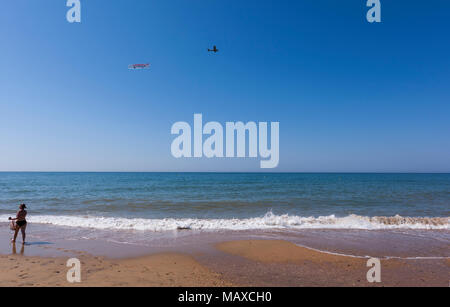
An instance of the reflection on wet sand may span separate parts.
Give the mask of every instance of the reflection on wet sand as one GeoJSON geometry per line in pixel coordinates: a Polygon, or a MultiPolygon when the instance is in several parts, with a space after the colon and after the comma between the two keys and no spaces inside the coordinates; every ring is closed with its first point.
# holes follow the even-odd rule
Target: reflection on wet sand
{"type": "MultiPolygon", "coordinates": [[[[15,255],[17,254],[16,245],[16,244],[14,241],[12,244],[12,254],[15,255]]],[[[21,244],[20,255],[24,255],[24,250],[25,244],[23,244],[25,243],[21,244]]]]}

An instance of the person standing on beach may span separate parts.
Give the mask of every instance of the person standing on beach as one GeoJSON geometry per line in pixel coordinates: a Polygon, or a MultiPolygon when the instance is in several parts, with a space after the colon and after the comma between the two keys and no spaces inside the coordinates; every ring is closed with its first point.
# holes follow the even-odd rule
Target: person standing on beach
{"type": "Polygon", "coordinates": [[[22,244],[25,244],[26,233],[25,232],[27,224],[26,217],[27,213],[26,209],[25,211],[26,205],[24,204],[20,204],[19,206],[19,210],[16,215],[16,218],[13,218],[9,217],[9,220],[13,221],[17,221],[15,223],[15,229],[14,238],[10,242],[15,243],[19,231],[20,229],[22,233],[22,237],[23,241],[22,244]]]}

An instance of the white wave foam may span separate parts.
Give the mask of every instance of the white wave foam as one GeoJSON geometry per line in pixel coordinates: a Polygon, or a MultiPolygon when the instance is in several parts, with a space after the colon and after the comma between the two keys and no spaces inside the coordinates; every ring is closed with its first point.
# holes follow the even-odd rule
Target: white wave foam
{"type": "MultiPolygon", "coordinates": [[[[246,230],[269,229],[363,229],[367,230],[384,229],[423,229],[450,230],[450,217],[423,218],[416,218],[396,216],[390,217],[370,217],[354,215],[350,215],[345,217],[335,217],[335,215],[315,217],[304,217],[292,215],[276,215],[270,212],[261,217],[241,219],[192,219],[188,218],[180,219],[169,218],[161,219],[135,219],[106,217],[84,216],[53,216],[49,215],[31,216],[29,222],[34,223],[61,226],[113,230],[165,231],[180,229],[205,230],[246,230]]],[[[0,220],[7,220],[7,216],[0,216],[0,220]]]]}

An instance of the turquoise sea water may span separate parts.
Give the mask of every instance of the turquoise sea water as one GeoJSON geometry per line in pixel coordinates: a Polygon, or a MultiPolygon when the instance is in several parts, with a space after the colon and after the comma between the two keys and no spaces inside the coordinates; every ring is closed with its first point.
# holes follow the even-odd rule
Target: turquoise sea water
{"type": "Polygon", "coordinates": [[[0,173],[0,217],[4,218],[14,214],[18,204],[23,202],[28,205],[30,216],[37,223],[82,227],[152,230],[166,230],[174,228],[225,229],[252,229],[278,227],[305,228],[360,228],[365,229],[391,227],[407,227],[448,229],[448,218],[450,214],[450,174],[364,174],[334,173],[330,174],[278,173],[0,173]],[[396,215],[413,218],[425,217],[442,219],[394,219],[396,215]],[[377,220],[372,217],[385,217],[377,220]]]}

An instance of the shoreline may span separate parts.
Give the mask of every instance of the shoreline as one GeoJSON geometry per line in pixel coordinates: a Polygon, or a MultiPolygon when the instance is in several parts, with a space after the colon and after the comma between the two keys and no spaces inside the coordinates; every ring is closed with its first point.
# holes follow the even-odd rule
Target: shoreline
{"type": "MultiPolygon", "coordinates": [[[[375,230],[341,229],[308,229],[291,231],[274,229],[266,230],[242,230],[214,231],[182,230],[151,232],[153,231],[106,230],[48,225],[30,223],[27,228],[27,243],[24,247],[24,256],[66,256],[75,255],[75,251],[82,251],[97,256],[103,256],[111,258],[126,258],[144,256],[149,254],[170,252],[177,253],[188,253],[211,252],[211,247],[220,242],[255,239],[274,240],[286,240],[298,245],[315,251],[361,258],[374,257],[382,259],[443,259],[450,258],[450,230],[375,230]]],[[[11,254],[13,250],[10,240],[12,232],[6,231],[0,233],[0,254],[11,254]]],[[[21,243],[21,238],[19,233],[16,249],[21,243]]]]}
{"type": "Polygon", "coordinates": [[[0,282],[0,286],[165,286],[191,286],[198,287],[209,286],[213,287],[230,286],[287,286],[291,287],[306,286],[448,286],[448,278],[450,271],[450,259],[381,259],[382,275],[382,283],[370,283],[365,279],[368,268],[366,264],[367,258],[339,255],[300,246],[284,240],[251,239],[249,240],[228,240],[209,244],[201,249],[195,249],[178,252],[171,251],[161,252],[155,251],[139,257],[112,258],[93,255],[81,250],[70,250],[71,256],[23,256],[19,253],[14,255],[0,255],[0,269],[3,273],[0,282]],[[82,282],[78,284],[68,283],[66,279],[67,270],[66,261],[75,255],[81,262],[82,282]]]}

